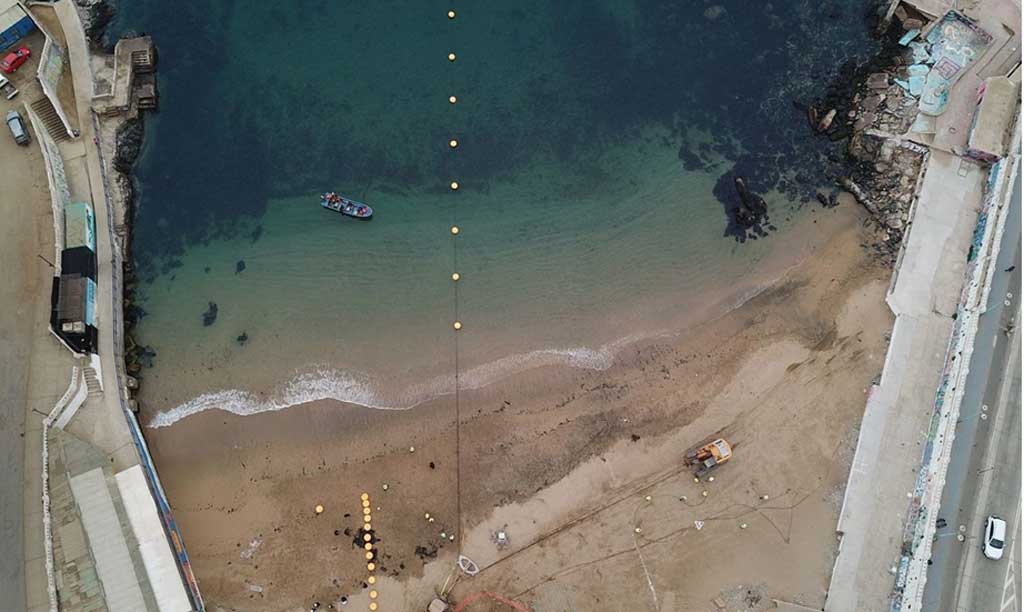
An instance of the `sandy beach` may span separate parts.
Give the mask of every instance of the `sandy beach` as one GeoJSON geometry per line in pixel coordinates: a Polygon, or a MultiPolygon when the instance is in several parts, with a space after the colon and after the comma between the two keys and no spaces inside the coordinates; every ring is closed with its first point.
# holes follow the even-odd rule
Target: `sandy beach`
{"type": "Polygon", "coordinates": [[[439,534],[455,534],[463,552],[486,569],[478,578],[461,582],[454,593],[464,595],[485,588],[540,605],[549,597],[569,598],[575,609],[628,609],[651,580],[662,590],[661,609],[703,609],[715,597],[739,586],[715,572],[728,567],[733,581],[743,574],[768,595],[820,607],[831,566],[835,521],[867,388],[881,368],[891,318],[883,301],[889,270],[875,264],[861,243],[874,239],[859,209],[850,203],[816,215],[821,243],[777,283],[736,310],[673,337],[644,342],[621,351],[611,368],[600,371],[558,367],[537,368],[458,397],[443,397],[407,411],[379,411],[327,400],[245,418],[212,410],[146,433],[210,609],[251,610],[307,610],[313,602],[366,601],[364,556],[354,547],[362,492],[370,493],[380,562],[378,587],[384,609],[416,609],[450,570],[457,546],[439,534]],[[686,448],[714,434],[731,438],[737,454],[712,483],[695,485],[679,467],[686,448]],[[659,557],[647,579],[635,575],[635,554],[616,553],[619,546],[659,557]],[[490,532],[507,524],[511,544],[501,551],[490,540],[490,532]],[[702,556],[698,542],[715,531],[713,549],[731,554],[702,556]],[[709,521],[704,531],[687,531],[701,516],[709,521]],[[637,522],[643,522],[641,543],[632,539],[637,522]],[[685,547],[666,543],[685,534],[685,547]],[[542,587],[552,584],[570,585],[556,592],[542,587]],[[628,556],[628,571],[614,566],[628,556]],[[740,531],[734,523],[741,520],[751,528],[740,531]],[[701,502],[701,486],[711,490],[701,502]]]}

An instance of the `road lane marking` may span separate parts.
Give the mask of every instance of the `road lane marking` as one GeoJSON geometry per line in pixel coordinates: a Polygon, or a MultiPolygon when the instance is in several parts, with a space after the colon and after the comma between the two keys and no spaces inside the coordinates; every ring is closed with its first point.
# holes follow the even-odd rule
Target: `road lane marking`
{"type": "Polygon", "coordinates": [[[1011,533],[1011,541],[1008,553],[1007,566],[1001,598],[1000,612],[1010,604],[1015,602],[1016,594],[1014,568],[1014,553],[1017,540],[1017,533],[1021,512],[1020,498],[1019,498],[1011,533]],[[1007,599],[1007,587],[1009,587],[1009,596],[1007,599]]]}

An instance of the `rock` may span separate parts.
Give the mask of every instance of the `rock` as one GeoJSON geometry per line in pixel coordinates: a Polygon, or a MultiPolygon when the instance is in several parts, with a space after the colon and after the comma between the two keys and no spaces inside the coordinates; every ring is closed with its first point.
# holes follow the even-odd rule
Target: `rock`
{"type": "Polygon", "coordinates": [[[247,334],[247,332],[243,331],[243,333],[236,338],[236,341],[241,345],[245,345],[247,342],[249,338],[247,334]]]}
{"type": "Polygon", "coordinates": [[[922,29],[924,24],[921,19],[911,18],[906,18],[908,19],[902,20],[902,24],[905,31],[918,30],[922,29]]]}
{"type": "Polygon", "coordinates": [[[807,109],[807,117],[808,123],[811,129],[816,129],[819,122],[818,114],[816,108],[810,105],[807,109]]]}
{"type": "Polygon", "coordinates": [[[874,94],[864,99],[861,105],[862,108],[867,111],[874,111],[885,99],[885,94],[874,94]]]}
{"type": "Polygon", "coordinates": [[[867,194],[852,178],[847,177],[840,180],[840,184],[853,195],[855,199],[873,215],[878,215],[879,209],[875,203],[871,200],[867,194]]]}
{"type": "Polygon", "coordinates": [[[867,86],[872,89],[888,89],[889,85],[889,75],[886,73],[873,73],[867,77],[867,86]]]}
{"type": "Polygon", "coordinates": [[[817,126],[817,132],[824,132],[829,129],[837,113],[837,109],[831,109],[826,113],[817,126]]]}
{"type": "Polygon", "coordinates": [[[126,120],[118,129],[115,138],[115,147],[113,165],[121,173],[130,173],[133,166],[141,151],[144,134],[144,124],[140,118],[126,120]]]}
{"type": "Polygon", "coordinates": [[[113,18],[114,10],[109,0],[75,0],[76,4],[81,8],[80,13],[82,20],[82,26],[89,41],[96,46],[100,46],[107,26],[113,18]]]}
{"type": "Polygon", "coordinates": [[[216,303],[212,301],[208,303],[208,308],[202,316],[203,320],[203,325],[208,326],[212,325],[215,321],[217,317],[218,311],[218,307],[216,303]]]}
{"type": "Polygon", "coordinates": [[[245,260],[239,260],[236,264],[236,274],[240,273],[246,269],[246,265],[244,261],[245,260]]]}

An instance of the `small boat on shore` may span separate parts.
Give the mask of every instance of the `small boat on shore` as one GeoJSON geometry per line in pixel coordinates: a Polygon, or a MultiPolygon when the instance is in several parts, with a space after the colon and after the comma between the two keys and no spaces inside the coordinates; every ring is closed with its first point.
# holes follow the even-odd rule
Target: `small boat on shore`
{"type": "Polygon", "coordinates": [[[333,192],[326,192],[321,197],[320,203],[323,208],[337,212],[352,217],[366,219],[371,217],[373,213],[372,208],[366,204],[343,197],[333,192]]]}

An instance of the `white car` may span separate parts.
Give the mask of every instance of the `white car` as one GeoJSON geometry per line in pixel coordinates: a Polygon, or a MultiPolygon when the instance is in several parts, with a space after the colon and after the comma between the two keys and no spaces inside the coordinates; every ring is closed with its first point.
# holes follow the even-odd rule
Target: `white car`
{"type": "Polygon", "coordinates": [[[987,520],[984,538],[983,551],[985,556],[993,560],[998,560],[1002,558],[1006,534],[1006,522],[1002,519],[994,515],[990,515],[987,520]]]}

